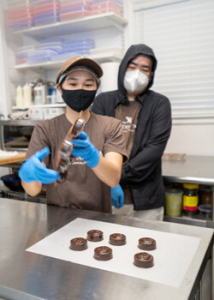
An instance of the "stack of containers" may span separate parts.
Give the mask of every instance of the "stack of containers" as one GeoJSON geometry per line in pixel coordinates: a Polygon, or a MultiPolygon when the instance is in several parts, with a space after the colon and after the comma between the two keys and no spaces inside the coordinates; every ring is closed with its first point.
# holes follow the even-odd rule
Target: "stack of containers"
{"type": "Polygon", "coordinates": [[[90,54],[91,49],[95,49],[95,41],[92,39],[83,38],[73,39],[69,39],[65,40],[64,38],[58,37],[53,37],[51,38],[46,38],[39,41],[39,45],[37,46],[30,45],[19,48],[16,53],[16,64],[21,64],[26,63],[33,64],[40,63],[48,61],[64,61],[72,57],[80,55],[82,56],[90,54]]]}
{"type": "Polygon", "coordinates": [[[90,0],[60,0],[60,11],[59,13],[60,17],[60,21],[68,21],[85,17],[90,16],[90,0]]]}
{"type": "Polygon", "coordinates": [[[35,26],[40,26],[48,24],[55,23],[59,21],[59,15],[60,5],[59,0],[33,0],[33,4],[34,20],[35,26]]]}
{"type": "Polygon", "coordinates": [[[38,46],[36,50],[30,53],[27,58],[27,62],[31,64],[34,63],[39,63],[48,61],[52,60],[52,57],[54,57],[62,53],[63,52],[62,43],[58,41],[51,41],[53,42],[48,42],[42,43],[38,46]]]}
{"type": "Polygon", "coordinates": [[[26,29],[32,26],[33,26],[34,22],[33,23],[34,18],[33,17],[32,0],[7,0],[7,4],[8,8],[7,12],[9,27],[15,31],[15,30],[19,30],[26,29]]]}
{"type": "Polygon", "coordinates": [[[36,50],[36,48],[32,45],[28,45],[30,46],[26,46],[18,48],[16,52],[16,63],[17,65],[25,63],[27,63],[27,59],[28,57],[32,52],[36,50]]]}
{"type": "Polygon", "coordinates": [[[52,57],[57,56],[63,53],[62,41],[59,40],[61,39],[55,38],[50,38],[52,39],[47,39],[41,40],[39,45],[35,46],[31,45],[19,48],[16,53],[16,64],[20,64],[27,63],[31,64],[44,62],[52,60],[52,57]]]}
{"type": "Polygon", "coordinates": [[[101,14],[111,12],[113,12],[121,16],[122,14],[122,3],[118,0],[92,0],[91,3],[91,15],[101,14]]]}
{"type": "Polygon", "coordinates": [[[90,54],[90,50],[95,48],[95,42],[93,39],[79,38],[78,39],[74,39],[64,40],[66,41],[62,42],[63,54],[59,54],[59,55],[52,57],[52,60],[65,60],[75,56],[82,55],[90,54]]]}

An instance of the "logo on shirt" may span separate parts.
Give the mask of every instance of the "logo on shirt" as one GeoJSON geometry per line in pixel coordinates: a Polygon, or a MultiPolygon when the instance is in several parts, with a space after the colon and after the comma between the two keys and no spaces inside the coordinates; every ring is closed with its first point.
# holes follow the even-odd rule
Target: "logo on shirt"
{"type": "Polygon", "coordinates": [[[126,116],[126,121],[122,121],[122,128],[124,133],[131,132],[135,132],[136,126],[136,124],[132,124],[132,117],[126,116]]]}
{"type": "MultiPolygon", "coordinates": [[[[80,157],[72,157],[72,160],[70,161],[70,165],[85,165],[86,164],[85,160],[80,157]]],[[[99,152],[100,156],[103,156],[102,152],[100,150],[99,152]]]]}

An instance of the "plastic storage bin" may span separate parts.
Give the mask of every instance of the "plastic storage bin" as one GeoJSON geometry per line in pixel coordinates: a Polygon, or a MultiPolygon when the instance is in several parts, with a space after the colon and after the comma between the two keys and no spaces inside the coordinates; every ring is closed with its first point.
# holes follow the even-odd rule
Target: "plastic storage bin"
{"type": "Polygon", "coordinates": [[[27,62],[30,64],[39,63],[41,62],[50,61],[54,55],[58,55],[56,54],[58,53],[52,50],[37,50],[31,53],[30,54],[27,58],[27,62]]]}
{"type": "Polygon", "coordinates": [[[58,0],[53,0],[49,1],[45,0],[34,0],[33,5],[34,16],[34,20],[35,26],[40,26],[48,24],[55,23],[59,21],[59,13],[60,5],[58,0]]]}
{"type": "Polygon", "coordinates": [[[88,6],[79,6],[75,7],[71,7],[66,9],[60,10],[60,19],[63,23],[63,21],[68,21],[76,19],[83,18],[89,16],[90,16],[90,7],[88,6]]]}
{"type": "Polygon", "coordinates": [[[101,1],[97,0],[99,1],[92,1],[91,6],[91,13],[92,15],[96,14],[100,14],[110,12],[114,12],[119,15],[122,15],[122,6],[118,3],[114,1],[101,1]]]}
{"type": "Polygon", "coordinates": [[[95,47],[95,43],[94,40],[90,39],[80,38],[79,39],[75,39],[67,40],[63,42],[63,49],[65,53],[77,53],[80,55],[89,54],[91,49],[92,49],[95,47]]]}
{"type": "Polygon", "coordinates": [[[62,9],[66,9],[70,7],[86,6],[90,6],[90,0],[73,0],[75,1],[69,0],[61,0],[60,4],[60,8],[62,9]]]}
{"type": "Polygon", "coordinates": [[[49,3],[47,4],[46,4],[38,6],[34,6],[34,9],[33,10],[35,15],[40,15],[38,14],[46,13],[54,11],[59,11],[60,7],[59,3],[55,4],[49,3]]]}
{"type": "Polygon", "coordinates": [[[60,42],[50,42],[48,43],[44,43],[40,44],[39,48],[37,49],[42,50],[50,50],[55,51],[55,52],[60,54],[63,53],[62,43],[60,42]]]}
{"type": "Polygon", "coordinates": [[[34,25],[33,13],[32,6],[32,2],[27,0],[11,0],[7,2],[8,6],[7,14],[9,27],[14,30],[19,30],[28,28],[34,25]]]}
{"type": "Polygon", "coordinates": [[[199,214],[201,217],[201,218],[206,219],[211,219],[211,205],[209,204],[202,204],[204,205],[200,205],[198,206],[199,214]]]}
{"type": "Polygon", "coordinates": [[[46,13],[48,14],[44,14],[34,17],[34,22],[35,26],[40,26],[49,24],[58,22],[59,21],[59,17],[57,13],[46,13]]]}
{"type": "Polygon", "coordinates": [[[16,53],[16,64],[20,64],[28,62],[27,61],[28,56],[34,51],[37,49],[32,45],[28,45],[30,46],[26,46],[18,48],[18,49],[16,53]]]}

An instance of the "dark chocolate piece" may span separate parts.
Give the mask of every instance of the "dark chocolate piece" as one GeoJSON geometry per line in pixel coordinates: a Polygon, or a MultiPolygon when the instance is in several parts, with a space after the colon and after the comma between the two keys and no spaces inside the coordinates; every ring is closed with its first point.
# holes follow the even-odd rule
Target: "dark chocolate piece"
{"type": "Polygon", "coordinates": [[[143,250],[152,250],[156,249],[156,242],[155,240],[151,238],[146,237],[144,238],[139,239],[138,249],[139,248],[143,250]]]}
{"type": "Polygon", "coordinates": [[[111,234],[109,238],[109,243],[113,245],[118,246],[125,245],[126,243],[126,236],[123,234],[117,233],[113,233],[115,234],[111,234]]]}
{"type": "MultiPolygon", "coordinates": [[[[70,129],[61,145],[61,146],[58,152],[57,163],[56,161],[57,170],[61,177],[61,178],[57,180],[57,183],[62,183],[67,179],[68,171],[69,166],[71,162],[72,157],[73,158],[71,154],[73,149],[73,144],[71,140],[76,137],[82,132],[85,123],[83,118],[78,118],[74,123],[70,129]]],[[[80,114],[78,115],[81,115],[81,111],[80,114]]],[[[56,187],[56,182],[55,185],[56,187]]]]}
{"type": "Polygon", "coordinates": [[[87,240],[81,237],[77,237],[79,238],[75,238],[70,241],[70,249],[73,250],[80,251],[84,250],[88,248],[87,244],[87,240]]]}
{"type": "Polygon", "coordinates": [[[154,264],[154,260],[153,256],[148,253],[144,252],[141,252],[134,255],[134,265],[141,268],[149,268],[153,266],[154,264]]]}
{"type": "Polygon", "coordinates": [[[87,232],[87,240],[90,241],[96,242],[104,240],[103,239],[103,232],[99,230],[91,230],[87,232]]]}
{"type": "Polygon", "coordinates": [[[113,258],[112,251],[112,249],[106,246],[101,246],[94,249],[94,257],[96,260],[100,260],[105,261],[109,260],[113,258]]]}
{"type": "Polygon", "coordinates": [[[73,132],[74,137],[77,137],[83,130],[85,123],[84,119],[80,118],[79,118],[76,123],[74,127],[73,132]]]}

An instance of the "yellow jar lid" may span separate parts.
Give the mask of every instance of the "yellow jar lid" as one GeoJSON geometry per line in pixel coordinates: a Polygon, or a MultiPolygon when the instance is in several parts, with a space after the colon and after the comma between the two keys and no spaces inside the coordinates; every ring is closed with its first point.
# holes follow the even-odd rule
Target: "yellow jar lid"
{"type": "Polygon", "coordinates": [[[196,189],[200,186],[197,184],[183,184],[183,187],[187,189],[196,189]]]}

